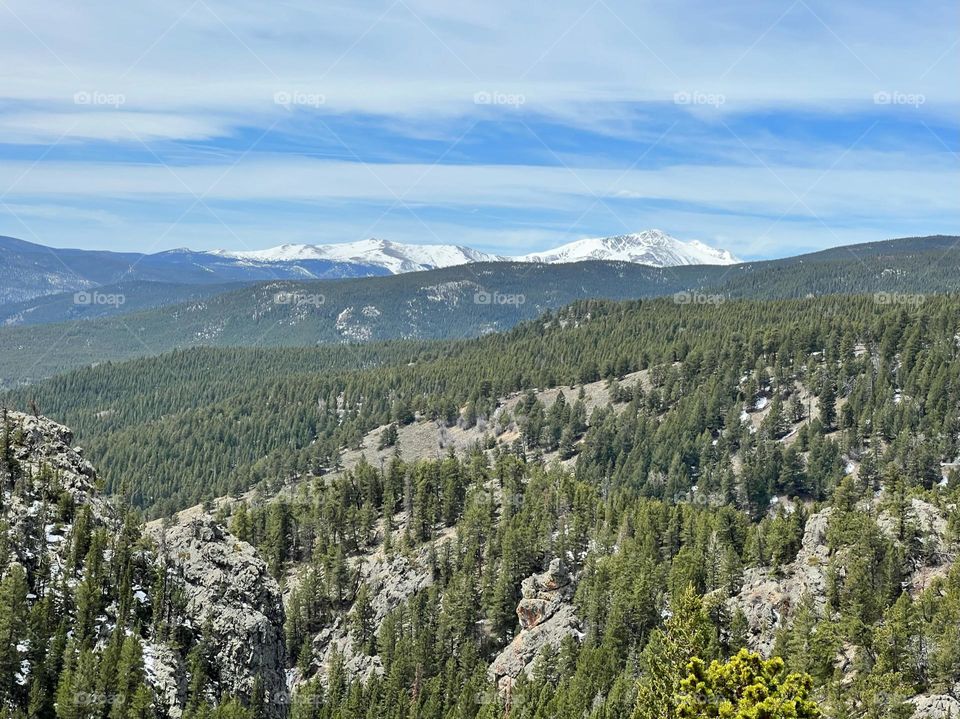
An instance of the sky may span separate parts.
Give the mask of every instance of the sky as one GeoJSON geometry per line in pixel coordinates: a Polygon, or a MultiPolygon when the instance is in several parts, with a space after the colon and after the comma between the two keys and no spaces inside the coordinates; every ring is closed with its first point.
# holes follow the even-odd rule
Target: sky
{"type": "Polygon", "coordinates": [[[776,0],[647,2],[607,0],[459,3],[437,0],[249,2],[245,0],[98,1],[0,0],[0,233],[51,246],[153,252],[174,248],[252,250],[288,243],[343,242],[375,237],[401,242],[462,244],[498,254],[524,254],[578,239],[659,228],[682,240],[698,239],[747,259],[778,257],[844,244],[926,234],[960,234],[960,5],[954,2],[776,0]]]}

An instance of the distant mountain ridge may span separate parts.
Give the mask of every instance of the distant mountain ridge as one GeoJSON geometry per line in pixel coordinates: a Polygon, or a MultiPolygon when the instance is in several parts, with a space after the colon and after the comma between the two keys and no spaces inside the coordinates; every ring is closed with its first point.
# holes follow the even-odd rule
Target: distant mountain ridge
{"type": "Polygon", "coordinates": [[[462,246],[441,244],[437,245],[403,244],[375,238],[355,242],[319,245],[299,244],[287,244],[263,250],[236,252],[217,250],[212,253],[219,256],[259,262],[301,262],[305,260],[325,260],[379,266],[395,274],[434,269],[478,262],[498,261],[504,258],[462,246]]]}
{"type": "Polygon", "coordinates": [[[337,244],[286,244],[262,250],[230,250],[196,251],[184,247],[152,254],[54,248],[0,235],[0,305],[26,302],[43,296],[129,282],[145,281],[184,285],[198,285],[292,279],[297,280],[333,279],[378,276],[436,269],[475,263],[500,261],[554,263],[600,260],[623,261],[655,267],[698,265],[727,265],[739,262],[729,251],[717,250],[697,241],[683,242],[655,229],[639,233],[579,240],[545,252],[513,257],[494,255],[459,244],[404,244],[376,238],[337,244]]]}
{"type": "Polygon", "coordinates": [[[776,299],[842,294],[875,294],[877,303],[920,303],[923,294],[960,291],[960,236],[939,236],[874,242],[788,258],[728,266],[698,265],[658,268],[627,262],[600,261],[547,263],[489,262],[377,277],[328,280],[289,279],[236,285],[209,294],[210,286],[166,285],[144,282],[97,288],[96,293],[125,295],[122,305],[94,302],[79,308],[70,292],[0,309],[0,339],[0,387],[28,383],[76,367],[196,346],[246,347],[307,346],[398,339],[472,338],[507,329],[524,320],[583,299],[621,300],[672,296],[678,304],[720,303],[739,298],[776,299]]]}
{"type": "Polygon", "coordinates": [[[197,285],[288,279],[329,279],[386,275],[389,271],[379,266],[360,263],[321,259],[308,259],[294,262],[242,261],[212,253],[178,249],[152,254],[54,248],[0,235],[0,305],[24,302],[36,298],[63,292],[74,292],[114,284],[141,281],[197,285]]]}

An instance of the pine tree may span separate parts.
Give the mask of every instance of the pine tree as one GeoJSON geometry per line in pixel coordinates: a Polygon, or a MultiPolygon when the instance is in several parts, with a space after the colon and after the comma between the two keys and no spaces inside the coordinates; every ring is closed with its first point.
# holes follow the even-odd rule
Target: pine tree
{"type": "Polygon", "coordinates": [[[367,583],[362,583],[356,595],[353,608],[350,615],[350,630],[353,640],[353,647],[356,652],[369,655],[374,653],[375,626],[374,621],[374,613],[367,583]]]}
{"type": "Polygon", "coordinates": [[[765,661],[760,655],[743,649],[727,662],[713,661],[709,666],[699,657],[692,658],[689,667],[689,674],[681,683],[677,716],[681,719],[698,719],[705,716],[722,716],[731,719],[818,719],[824,715],[812,698],[812,679],[807,675],[785,673],[782,659],[776,657],[765,661]]]}
{"type": "Polygon", "coordinates": [[[820,412],[819,418],[826,431],[833,429],[835,425],[837,417],[836,405],[837,393],[835,381],[832,377],[824,377],[821,389],[818,399],[820,412]]]}
{"type": "Polygon", "coordinates": [[[679,717],[678,708],[681,681],[687,677],[687,665],[695,657],[709,656],[714,641],[711,624],[703,607],[702,599],[695,592],[693,586],[689,585],[677,597],[671,608],[672,614],[665,624],[664,629],[655,631],[643,653],[643,673],[638,684],[637,699],[632,719],[675,719],[679,717]]]}
{"type": "Polygon", "coordinates": [[[136,715],[139,710],[137,705],[143,702],[144,696],[143,690],[147,688],[144,672],[143,655],[140,642],[136,635],[131,634],[124,639],[119,662],[116,669],[117,684],[112,700],[108,719],[127,719],[136,715]]]}
{"type": "Polygon", "coordinates": [[[26,573],[20,564],[12,564],[0,584],[0,703],[8,703],[14,700],[17,687],[15,676],[20,670],[21,659],[18,645],[26,638],[28,611],[27,597],[28,591],[26,573]]]}

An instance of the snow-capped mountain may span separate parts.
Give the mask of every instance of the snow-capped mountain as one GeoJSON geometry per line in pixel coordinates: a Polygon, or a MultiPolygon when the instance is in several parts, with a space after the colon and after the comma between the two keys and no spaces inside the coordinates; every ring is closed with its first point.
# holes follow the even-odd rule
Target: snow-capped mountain
{"type": "Polygon", "coordinates": [[[731,265],[741,261],[728,251],[716,249],[696,240],[683,242],[659,230],[653,229],[644,232],[578,240],[541,253],[534,253],[514,258],[519,261],[540,262],[555,264],[593,260],[621,261],[660,267],[687,265],[731,265]]]}
{"type": "Polygon", "coordinates": [[[548,251],[513,257],[497,256],[464,246],[446,245],[403,244],[375,238],[347,243],[318,245],[306,244],[286,244],[269,249],[243,252],[215,251],[217,256],[257,263],[293,263],[320,260],[359,264],[383,268],[393,274],[432,269],[472,263],[509,260],[523,262],[563,263],[590,260],[622,261],[659,267],[700,264],[727,265],[739,262],[729,251],[716,249],[696,240],[684,242],[655,229],[638,233],[574,241],[548,251]]]}
{"type": "Polygon", "coordinates": [[[0,235],[0,304],[27,302],[37,297],[100,286],[141,281],[195,285],[287,279],[331,279],[389,275],[482,262],[510,261],[517,262],[566,263],[587,260],[613,260],[660,267],[694,264],[724,265],[739,262],[732,254],[695,241],[683,242],[655,229],[635,234],[580,240],[546,251],[515,257],[499,256],[457,244],[404,244],[374,238],[341,244],[286,244],[264,250],[246,251],[173,249],[151,254],[52,248],[0,235]]]}
{"type": "Polygon", "coordinates": [[[477,262],[498,261],[505,258],[481,252],[465,246],[404,244],[373,238],[347,243],[320,245],[298,244],[286,244],[269,249],[245,252],[215,251],[220,256],[262,262],[300,262],[308,260],[327,260],[383,267],[393,274],[433,269],[477,262]]]}

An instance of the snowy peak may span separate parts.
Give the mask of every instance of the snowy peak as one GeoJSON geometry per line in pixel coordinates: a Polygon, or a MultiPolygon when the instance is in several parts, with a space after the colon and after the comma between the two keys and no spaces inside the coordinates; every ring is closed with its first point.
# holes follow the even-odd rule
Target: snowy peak
{"type": "Polygon", "coordinates": [[[318,260],[367,267],[376,267],[394,274],[448,267],[478,262],[490,262],[507,260],[521,262],[566,263],[593,260],[619,261],[660,267],[684,265],[730,265],[740,261],[729,252],[713,248],[696,240],[687,242],[676,239],[659,230],[648,230],[643,232],[606,237],[582,239],[548,251],[515,257],[504,257],[490,254],[464,246],[443,244],[403,244],[375,238],[346,243],[316,245],[312,244],[286,244],[263,250],[235,252],[220,250],[209,253],[221,258],[239,260],[245,263],[271,264],[284,263],[305,263],[318,260]]]}
{"type": "Polygon", "coordinates": [[[485,261],[497,261],[501,258],[478,251],[468,247],[453,245],[428,245],[395,243],[387,240],[371,239],[351,243],[326,245],[317,247],[327,258],[382,266],[394,273],[398,273],[432,269],[485,261]]]}
{"type": "Polygon", "coordinates": [[[432,269],[485,261],[497,261],[503,258],[478,251],[468,247],[452,245],[427,245],[394,243],[388,240],[372,238],[348,243],[320,245],[298,244],[286,244],[263,250],[244,252],[234,252],[216,251],[220,255],[261,262],[292,262],[310,260],[327,260],[380,266],[394,274],[432,269]]]}
{"type": "Polygon", "coordinates": [[[739,263],[738,259],[728,251],[716,249],[696,240],[687,242],[676,239],[659,230],[653,229],[642,232],[598,238],[589,238],[572,242],[542,253],[534,253],[516,258],[521,261],[552,263],[565,263],[592,260],[621,261],[660,267],[687,265],[729,265],[739,263]]]}

